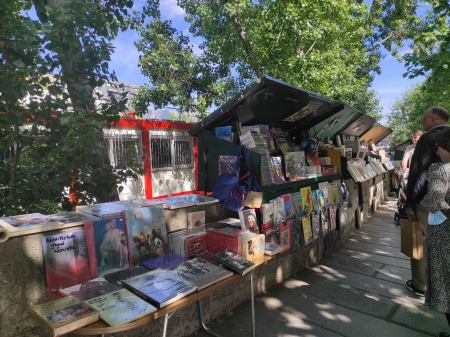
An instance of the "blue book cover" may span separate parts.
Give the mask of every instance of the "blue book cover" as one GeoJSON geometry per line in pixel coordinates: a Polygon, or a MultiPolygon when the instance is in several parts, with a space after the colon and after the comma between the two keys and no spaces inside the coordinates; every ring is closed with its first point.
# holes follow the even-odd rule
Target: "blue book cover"
{"type": "Polygon", "coordinates": [[[176,254],[167,254],[144,262],[143,261],[142,266],[148,269],[152,270],[160,268],[161,269],[169,269],[169,268],[177,266],[182,263],[189,260],[188,259],[187,257],[183,257],[176,254]]]}
{"type": "Polygon", "coordinates": [[[231,126],[224,126],[222,127],[216,127],[215,130],[215,136],[219,138],[229,142],[232,142],[232,130],[231,126]]]}
{"type": "Polygon", "coordinates": [[[291,194],[292,196],[292,203],[294,211],[295,216],[298,218],[300,218],[304,216],[304,214],[302,204],[301,196],[300,192],[296,192],[291,194]]]}

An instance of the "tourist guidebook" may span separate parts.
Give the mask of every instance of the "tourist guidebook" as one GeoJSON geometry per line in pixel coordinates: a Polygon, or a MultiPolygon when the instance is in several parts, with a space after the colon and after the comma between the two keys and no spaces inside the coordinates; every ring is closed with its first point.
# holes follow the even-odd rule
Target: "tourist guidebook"
{"type": "Polygon", "coordinates": [[[128,252],[124,219],[121,217],[115,217],[117,218],[102,219],[86,222],[84,226],[86,232],[87,248],[89,256],[89,260],[91,277],[95,278],[104,274],[116,271],[122,268],[129,268],[129,263],[128,252]]]}
{"type": "Polygon", "coordinates": [[[176,267],[173,267],[171,270],[175,272],[179,276],[191,282],[196,286],[198,291],[203,289],[215,283],[220,281],[233,275],[233,272],[227,270],[216,265],[201,259],[195,258],[188,261],[182,263],[176,267]]]}
{"type": "Polygon", "coordinates": [[[168,253],[168,240],[165,221],[162,207],[156,206],[149,206],[151,207],[134,208],[124,211],[123,214],[126,226],[127,244],[129,252],[129,265],[139,264],[152,258],[164,255],[168,253]]]}
{"type": "Polygon", "coordinates": [[[61,298],[34,306],[29,309],[32,316],[36,318],[47,331],[51,332],[53,337],[64,335],[84,326],[92,323],[98,321],[99,317],[99,313],[80,300],[72,296],[61,298]]]}
{"type": "Polygon", "coordinates": [[[100,318],[108,324],[109,326],[114,327],[133,321],[146,315],[148,315],[156,311],[156,308],[142,299],[125,289],[121,289],[114,292],[91,299],[86,301],[87,304],[96,310],[100,312],[100,318]]]}
{"type": "Polygon", "coordinates": [[[91,277],[89,269],[88,255],[87,251],[86,242],[85,231],[78,231],[74,232],[69,232],[46,236],[42,237],[42,245],[46,276],[47,291],[50,293],[55,293],[61,288],[65,288],[89,281],[91,277]]]}
{"type": "Polygon", "coordinates": [[[123,286],[158,308],[162,308],[186,296],[191,293],[196,291],[196,286],[190,282],[180,277],[173,271],[160,269],[156,269],[131,279],[123,281],[123,286]]]}

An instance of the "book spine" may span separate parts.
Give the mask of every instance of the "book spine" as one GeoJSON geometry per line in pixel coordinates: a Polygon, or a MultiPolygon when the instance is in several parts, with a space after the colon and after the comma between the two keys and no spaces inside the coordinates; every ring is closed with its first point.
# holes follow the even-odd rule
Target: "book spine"
{"type": "Polygon", "coordinates": [[[122,211],[122,213],[121,214],[124,220],[124,226],[125,230],[127,247],[129,263],[129,267],[132,267],[132,259],[131,244],[131,238],[129,237],[129,233],[127,221],[126,211],[122,211]]]}
{"type": "Polygon", "coordinates": [[[91,278],[97,278],[98,276],[98,261],[97,257],[95,241],[95,237],[93,223],[94,222],[90,221],[84,224],[85,231],[86,235],[87,248],[89,265],[91,278]]]}

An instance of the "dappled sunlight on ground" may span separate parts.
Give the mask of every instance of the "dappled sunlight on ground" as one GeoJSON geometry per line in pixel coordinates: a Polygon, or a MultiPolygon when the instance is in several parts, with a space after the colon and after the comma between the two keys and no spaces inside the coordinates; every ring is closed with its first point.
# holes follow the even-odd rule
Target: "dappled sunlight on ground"
{"type": "Polygon", "coordinates": [[[283,283],[284,287],[288,289],[294,289],[309,285],[310,284],[299,280],[291,279],[289,279],[283,283]]]}
{"type": "MultiPolygon", "coordinates": [[[[293,328],[304,330],[312,330],[313,328],[311,324],[309,324],[298,317],[289,313],[281,313],[281,316],[287,321],[286,326],[293,328]]],[[[285,336],[287,335],[282,335],[285,336]]]]}

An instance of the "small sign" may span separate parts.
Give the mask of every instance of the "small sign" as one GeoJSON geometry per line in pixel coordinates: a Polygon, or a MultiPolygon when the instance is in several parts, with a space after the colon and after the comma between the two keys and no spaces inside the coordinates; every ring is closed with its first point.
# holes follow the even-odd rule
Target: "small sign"
{"type": "Polygon", "coordinates": [[[247,195],[245,200],[244,203],[245,206],[251,208],[260,208],[262,201],[263,193],[261,192],[250,191],[247,195]]]}

